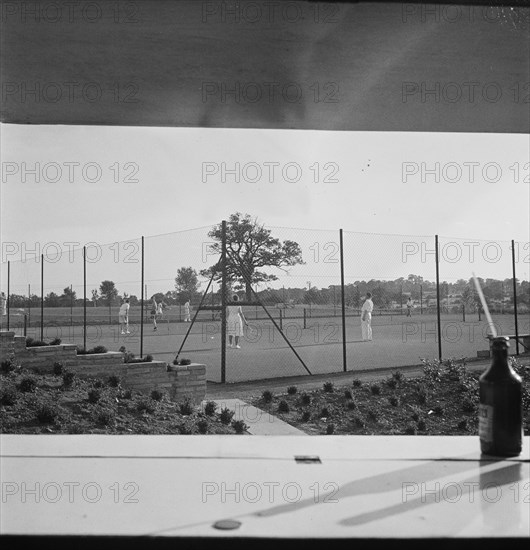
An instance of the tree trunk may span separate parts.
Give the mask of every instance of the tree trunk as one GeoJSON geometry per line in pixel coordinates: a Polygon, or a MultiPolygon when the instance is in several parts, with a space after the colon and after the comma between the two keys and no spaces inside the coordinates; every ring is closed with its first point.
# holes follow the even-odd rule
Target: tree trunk
{"type": "Polygon", "coordinates": [[[251,283],[248,281],[245,282],[246,288],[246,300],[248,301],[252,301],[252,292],[251,283]]]}

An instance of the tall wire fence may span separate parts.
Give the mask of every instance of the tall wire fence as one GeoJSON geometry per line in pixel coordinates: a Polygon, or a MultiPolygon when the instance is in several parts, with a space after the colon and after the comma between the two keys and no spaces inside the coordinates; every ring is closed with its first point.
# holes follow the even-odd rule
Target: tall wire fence
{"type": "Polygon", "coordinates": [[[208,380],[224,382],[416,365],[425,359],[470,358],[488,354],[490,329],[471,281],[473,272],[479,279],[498,334],[512,336],[510,354],[528,353],[529,334],[529,242],[494,241],[434,236],[393,235],[277,227],[264,228],[284,253],[250,261],[247,249],[230,234],[224,241],[212,232],[219,225],[107,244],[87,243],[81,247],[62,248],[48,243],[30,251],[12,243],[1,267],[2,289],[6,297],[1,318],[2,330],[8,329],[46,343],[56,338],[86,348],[103,346],[112,352],[121,349],[171,362],[176,356],[207,365],[208,380]],[[236,348],[227,342],[227,306],[232,305],[237,295],[245,323],[236,348]],[[361,311],[368,292],[372,294],[371,342],[361,338],[361,311]],[[127,297],[130,304],[127,333],[119,323],[119,308],[127,297]],[[162,305],[162,312],[153,315],[154,301],[162,305]]]}

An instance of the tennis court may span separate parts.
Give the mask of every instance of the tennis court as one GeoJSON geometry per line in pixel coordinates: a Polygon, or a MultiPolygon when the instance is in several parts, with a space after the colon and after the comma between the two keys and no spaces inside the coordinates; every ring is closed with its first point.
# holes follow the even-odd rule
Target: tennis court
{"type": "MultiPolygon", "coordinates": [[[[226,382],[232,382],[308,374],[302,360],[312,374],[343,372],[342,320],[340,316],[315,317],[303,319],[296,309],[289,312],[287,318],[282,318],[283,333],[298,355],[299,359],[271,321],[261,318],[255,319],[256,314],[262,317],[263,311],[247,305],[243,310],[249,324],[241,341],[241,349],[226,348],[226,382]]],[[[346,317],[346,348],[347,370],[354,372],[362,369],[391,368],[421,363],[421,358],[438,358],[438,346],[435,314],[415,314],[410,318],[398,313],[394,315],[376,315],[372,318],[373,342],[361,341],[360,319],[357,315],[346,317]]],[[[445,314],[441,316],[442,358],[476,357],[479,350],[486,350],[489,346],[486,336],[489,332],[488,325],[484,317],[479,321],[477,314],[467,314],[465,323],[461,315],[445,314]]],[[[207,380],[221,382],[221,324],[219,320],[211,320],[212,311],[200,312],[201,321],[194,323],[179,357],[207,365],[207,380]]],[[[152,354],[154,358],[172,362],[191,324],[177,321],[179,306],[169,309],[158,323],[158,330],[154,332],[152,323],[144,322],[143,355],[152,354]]],[[[105,324],[89,323],[87,327],[87,347],[102,345],[111,351],[116,351],[122,346],[139,356],[140,348],[140,324],[134,321],[134,310],[129,335],[121,335],[118,324],[105,324]]],[[[83,326],[69,325],[70,316],[52,320],[44,326],[44,339],[59,337],[63,343],[83,344],[83,326]]],[[[492,315],[498,334],[514,333],[514,315],[492,315]]],[[[519,333],[528,333],[530,327],[527,319],[519,319],[519,333]]],[[[40,338],[40,328],[31,326],[27,330],[27,336],[40,338]]],[[[22,335],[21,323],[14,317],[13,327],[22,335]]],[[[510,352],[516,353],[513,343],[510,352]]]]}

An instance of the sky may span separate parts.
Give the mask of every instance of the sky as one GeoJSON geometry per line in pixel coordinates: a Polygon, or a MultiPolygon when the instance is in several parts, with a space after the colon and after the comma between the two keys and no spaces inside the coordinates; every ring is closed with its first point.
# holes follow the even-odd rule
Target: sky
{"type": "MultiPolygon", "coordinates": [[[[108,278],[104,273],[114,272],[114,278],[136,288],[138,247],[118,245],[111,251],[102,244],[146,238],[147,278],[153,291],[168,290],[178,267],[193,264],[198,269],[208,266],[207,230],[234,212],[248,213],[275,229],[273,234],[300,242],[307,265],[293,269],[283,284],[303,287],[312,276],[312,286],[326,286],[335,278],[339,227],[345,231],[346,282],[359,278],[394,278],[427,269],[429,254],[435,233],[441,236],[447,278],[469,278],[471,269],[493,277],[510,278],[509,240],[519,242],[518,277],[528,279],[529,203],[529,136],[512,134],[377,132],[80,126],[12,125],[0,126],[2,169],[1,179],[2,289],[6,286],[6,261],[10,260],[22,288],[31,279],[39,287],[39,266],[17,265],[35,263],[26,250],[39,250],[54,254],[56,249],[48,243],[59,243],[64,250],[97,242],[107,252],[91,264],[91,282],[108,278]],[[123,263],[127,250],[136,261],[134,265],[123,263]],[[170,234],[155,240],[147,237],[170,234]]],[[[49,285],[64,288],[63,280],[80,279],[77,263],[65,261],[65,254],[60,262],[50,262],[47,271],[49,285]]]]}

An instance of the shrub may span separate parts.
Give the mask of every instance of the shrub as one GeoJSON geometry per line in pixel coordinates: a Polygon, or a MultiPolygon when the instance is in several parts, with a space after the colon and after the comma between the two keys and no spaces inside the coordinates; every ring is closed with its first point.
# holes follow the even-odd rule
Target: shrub
{"type": "Polygon", "coordinates": [[[179,410],[182,415],[186,415],[186,416],[190,415],[194,412],[194,408],[190,400],[186,398],[186,400],[179,404],[179,410]]]}
{"type": "Polygon", "coordinates": [[[25,393],[28,392],[33,392],[36,390],[37,386],[37,382],[34,376],[24,376],[20,382],[19,387],[20,391],[25,393]]]}
{"type": "Polygon", "coordinates": [[[105,386],[104,382],[100,379],[95,379],[93,383],[93,387],[96,388],[102,388],[105,386]]]}
{"type": "Polygon", "coordinates": [[[35,341],[34,338],[30,337],[26,337],[25,343],[26,347],[31,347],[31,344],[35,341]]]}
{"type": "Polygon", "coordinates": [[[156,408],[155,402],[154,402],[150,399],[146,398],[142,398],[137,402],[136,407],[139,412],[144,413],[151,414],[155,412],[156,408]]]}
{"type": "Polygon", "coordinates": [[[213,401],[207,401],[204,408],[204,411],[207,416],[213,416],[217,408],[217,404],[213,401]]]}
{"type": "Polygon", "coordinates": [[[278,411],[284,413],[288,413],[290,410],[289,405],[286,400],[281,400],[278,405],[278,411]]]}
{"type": "Polygon", "coordinates": [[[119,376],[117,375],[110,375],[108,379],[108,385],[115,388],[119,387],[121,380],[119,376]]]}
{"type": "Polygon", "coordinates": [[[387,386],[392,389],[396,389],[398,382],[392,377],[387,380],[386,381],[387,386]]]}
{"type": "Polygon", "coordinates": [[[126,350],[125,346],[121,346],[118,351],[124,353],[126,352],[126,350]]]}
{"type": "Polygon", "coordinates": [[[351,399],[353,398],[352,393],[351,391],[347,389],[347,390],[344,391],[344,397],[347,399],[351,399]]]}
{"type": "Polygon", "coordinates": [[[389,399],[390,404],[393,406],[398,406],[399,404],[399,398],[396,396],[391,396],[389,399]]]}
{"type": "Polygon", "coordinates": [[[415,411],[411,414],[411,418],[415,421],[418,421],[419,419],[419,413],[416,411],[415,411]]]}
{"type": "Polygon", "coordinates": [[[404,374],[400,371],[394,371],[392,374],[392,379],[396,381],[396,383],[399,383],[403,381],[404,379],[404,374]]]}
{"type": "Polygon", "coordinates": [[[301,396],[301,403],[304,405],[309,405],[311,402],[311,397],[309,394],[305,393],[304,392],[301,396]]]}
{"type": "Polygon", "coordinates": [[[418,430],[423,431],[425,431],[426,427],[426,423],[424,419],[421,419],[417,422],[417,426],[418,430]]]}
{"type": "Polygon", "coordinates": [[[111,425],[115,420],[115,415],[113,411],[106,409],[99,409],[94,414],[94,419],[98,425],[107,426],[111,425]]]}
{"type": "Polygon", "coordinates": [[[302,422],[307,422],[310,420],[311,416],[310,412],[308,411],[304,411],[301,418],[302,422]]]}
{"type": "Polygon", "coordinates": [[[53,367],[53,373],[58,376],[62,375],[64,366],[62,362],[54,362],[53,367]]]}
{"type": "Polygon", "coordinates": [[[472,399],[471,399],[467,397],[463,400],[462,405],[462,409],[464,412],[471,413],[475,411],[476,410],[476,406],[472,399]]]}
{"type": "Polygon", "coordinates": [[[53,423],[57,419],[59,415],[59,411],[56,405],[48,403],[43,403],[36,409],[35,415],[38,421],[42,424],[49,424],[53,423]]]}
{"type": "Polygon", "coordinates": [[[202,434],[207,434],[208,432],[208,423],[206,420],[202,419],[197,422],[197,428],[199,433],[202,434]]]}
{"type": "Polygon", "coordinates": [[[362,385],[362,381],[358,379],[353,379],[352,384],[353,387],[361,387],[362,385]]]}
{"type": "Polygon", "coordinates": [[[463,430],[467,430],[468,426],[467,425],[467,419],[463,419],[458,423],[457,428],[463,430]]]}
{"type": "Polygon", "coordinates": [[[237,434],[240,434],[244,432],[248,429],[248,427],[243,420],[234,420],[231,424],[237,434]]]}
{"type": "Polygon", "coordinates": [[[287,392],[289,395],[293,395],[297,393],[297,387],[295,386],[290,386],[287,388],[287,392]]]}
{"type": "Polygon", "coordinates": [[[444,411],[443,407],[439,405],[436,405],[433,410],[434,414],[438,415],[442,415],[444,411]]]}
{"type": "Polygon", "coordinates": [[[269,403],[272,401],[273,397],[273,395],[271,391],[269,390],[264,390],[262,394],[262,398],[265,403],[269,403]]]}
{"type": "Polygon", "coordinates": [[[417,431],[416,430],[416,426],[412,424],[408,424],[405,429],[405,434],[408,435],[416,435],[417,431]]]}
{"type": "Polygon", "coordinates": [[[330,412],[328,408],[329,407],[323,407],[320,412],[320,415],[318,415],[322,418],[326,418],[330,416],[330,412]]]}
{"type": "Polygon", "coordinates": [[[228,425],[231,421],[235,413],[229,409],[225,407],[225,408],[221,409],[220,415],[220,419],[222,423],[228,425]]]}
{"type": "Polygon", "coordinates": [[[49,343],[50,347],[52,345],[60,345],[62,341],[60,338],[55,338],[49,343]]]}
{"type": "Polygon", "coordinates": [[[149,354],[145,357],[144,362],[152,362],[153,360],[153,356],[150,354],[149,354]]]}
{"type": "Polygon", "coordinates": [[[153,389],[150,395],[152,399],[156,401],[160,401],[163,399],[164,393],[161,391],[157,389],[153,389]]]}
{"type": "Polygon", "coordinates": [[[334,386],[332,382],[330,381],[324,383],[323,388],[324,392],[329,393],[333,392],[334,390],[334,386]]]}
{"type": "Polygon", "coordinates": [[[365,422],[361,415],[357,414],[355,414],[352,419],[352,422],[355,427],[358,428],[364,429],[366,426],[365,422]]]}
{"type": "Polygon", "coordinates": [[[32,338],[27,338],[26,341],[26,347],[40,347],[49,345],[45,342],[40,340],[35,340],[32,338]]]}
{"type": "Polygon", "coordinates": [[[186,358],[183,359],[182,358],[178,364],[182,366],[190,365],[191,364],[191,360],[186,358]]]}
{"type": "Polygon", "coordinates": [[[330,435],[334,433],[335,429],[335,427],[333,423],[331,423],[327,425],[326,430],[326,434],[330,435]]]}
{"type": "Polygon", "coordinates": [[[71,371],[64,369],[63,370],[62,376],[63,380],[63,385],[66,389],[67,388],[72,386],[75,378],[75,373],[71,371]]]}
{"type": "Polygon", "coordinates": [[[101,392],[97,389],[90,389],[88,393],[88,401],[93,404],[97,403],[101,398],[101,392]]]}
{"type": "Polygon", "coordinates": [[[18,393],[14,387],[4,387],[0,392],[0,404],[8,406],[11,406],[15,404],[18,398],[18,393]]]}
{"type": "Polygon", "coordinates": [[[380,386],[377,384],[372,384],[370,388],[372,394],[375,395],[379,395],[381,390],[380,386]]]}
{"type": "Polygon", "coordinates": [[[1,362],[0,368],[3,373],[6,373],[13,372],[16,368],[17,367],[14,356],[10,356],[9,358],[1,362]]]}
{"type": "Polygon", "coordinates": [[[347,406],[348,410],[354,410],[358,407],[357,406],[354,400],[347,402],[347,406]]]}
{"type": "Polygon", "coordinates": [[[108,351],[108,349],[104,346],[100,345],[93,347],[93,353],[97,354],[102,353],[107,353],[108,351]]]}

